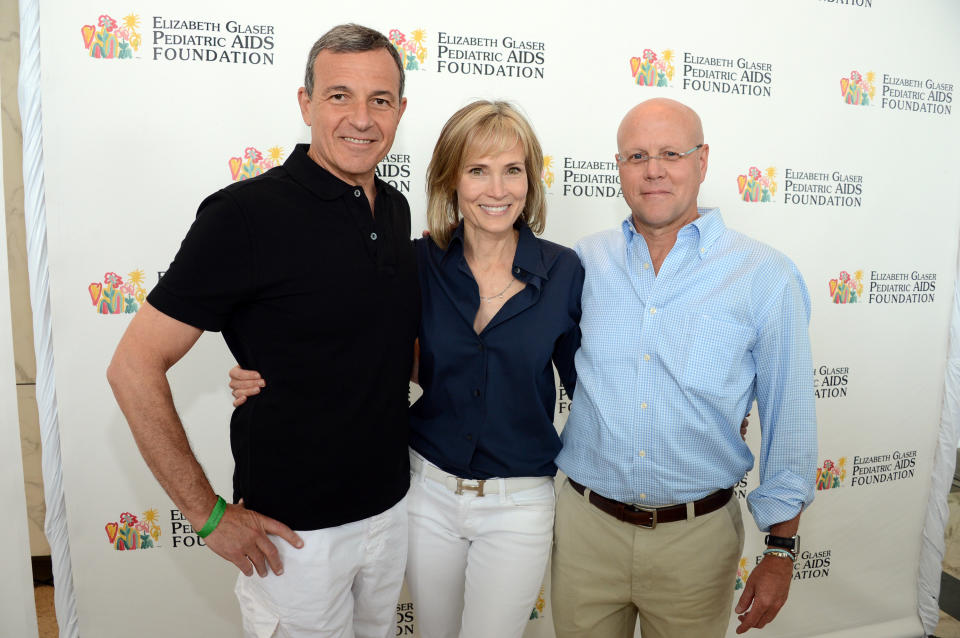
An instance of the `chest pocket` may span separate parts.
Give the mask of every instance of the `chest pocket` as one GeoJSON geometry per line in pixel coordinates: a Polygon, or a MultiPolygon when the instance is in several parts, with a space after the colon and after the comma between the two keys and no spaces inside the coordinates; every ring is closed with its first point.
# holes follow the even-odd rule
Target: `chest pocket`
{"type": "Polygon", "coordinates": [[[679,328],[674,334],[677,343],[672,344],[676,357],[670,357],[674,363],[671,371],[684,389],[691,393],[726,398],[740,393],[752,379],[754,371],[751,352],[756,340],[755,330],[750,326],[701,314],[683,315],[679,328]]]}

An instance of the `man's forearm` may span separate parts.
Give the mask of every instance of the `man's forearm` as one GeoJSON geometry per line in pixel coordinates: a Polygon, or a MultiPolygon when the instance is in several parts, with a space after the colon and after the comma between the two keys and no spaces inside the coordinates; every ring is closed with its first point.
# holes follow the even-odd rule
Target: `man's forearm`
{"type": "Polygon", "coordinates": [[[117,348],[107,372],[107,376],[117,401],[126,419],[143,458],[163,488],[191,524],[203,526],[216,501],[216,496],[191,448],[182,424],[175,410],[166,372],[196,341],[201,332],[167,317],[146,304],[133,320],[117,348]]]}
{"type": "Polygon", "coordinates": [[[780,523],[774,524],[770,526],[769,534],[782,537],[791,537],[796,535],[799,527],[800,513],[798,513],[794,518],[780,523]]]}
{"type": "Polygon", "coordinates": [[[174,407],[166,375],[135,374],[122,374],[119,378],[114,376],[112,364],[109,378],[117,401],[128,423],[140,452],[153,474],[171,499],[192,524],[202,526],[216,502],[216,495],[191,449],[183,427],[174,407]]]}

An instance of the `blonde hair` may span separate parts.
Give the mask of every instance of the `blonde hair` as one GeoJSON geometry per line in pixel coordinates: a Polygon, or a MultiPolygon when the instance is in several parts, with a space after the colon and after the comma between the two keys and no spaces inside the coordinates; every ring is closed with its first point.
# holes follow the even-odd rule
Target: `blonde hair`
{"type": "Polygon", "coordinates": [[[524,208],[520,216],[535,234],[540,234],[544,230],[546,218],[545,190],[542,183],[543,155],[539,142],[529,123],[513,106],[506,102],[481,100],[471,103],[454,113],[444,126],[437,141],[427,171],[427,220],[431,238],[441,249],[447,247],[453,230],[460,222],[456,189],[464,166],[469,158],[500,153],[511,148],[519,142],[523,148],[528,187],[524,208]]]}

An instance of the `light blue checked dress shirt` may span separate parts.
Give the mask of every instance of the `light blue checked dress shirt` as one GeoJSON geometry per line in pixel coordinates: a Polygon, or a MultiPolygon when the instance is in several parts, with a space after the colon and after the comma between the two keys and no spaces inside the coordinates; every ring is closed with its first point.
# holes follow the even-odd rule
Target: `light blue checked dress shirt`
{"type": "Polygon", "coordinates": [[[565,474],[596,492],[614,500],[652,507],[692,501],[737,483],[754,465],[754,456],[739,434],[739,423],[757,398],[762,439],[759,463],[759,486],[746,497],[759,529],[791,519],[813,500],[817,448],[813,372],[808,330],[810,303],[807,289],[795,265],[780,252],[725,227],[718,209],[699,209],[701,217],[679,230],[677,241],[655,276],[647,245],[628,217],[621,228],[586,237],[575,246],[587,273],[582,296],[582,345],[575,358],[578,381],[569,418],[562,434],[563,448],[555,462],[565,474]]]}

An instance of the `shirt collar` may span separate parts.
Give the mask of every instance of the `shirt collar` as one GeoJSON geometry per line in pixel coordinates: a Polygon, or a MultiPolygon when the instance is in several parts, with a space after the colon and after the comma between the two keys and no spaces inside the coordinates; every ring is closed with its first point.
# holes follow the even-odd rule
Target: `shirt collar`
{"type": "Polygon", "coordinates": [[[725,226],[719,208],[698,208],[699,217],[688,225],[694,227],[697,231],[699,236],[698,243],[698,251],[702,259],[708,253],[716,241],[721,237],[725,230],[725,226]]]}
{"type": "MultiPolygon", "coordinates": [[[[361,186],[349,184],[336,177],[312,159],[307,153],[309,144],[297,144],[283,166],[294,179],[318,197],[324,200],[334,200],[343,197],[346,193],[354,191],[361,186]]],[[[375,176],[375,189],[378,197],[388,192],[384,187],[385,183],[375,176]]]]}
{"type": "MultiPolygon", "coordinates": [[[[710,208],[698,207],[698,217],[689,224],[680,229],[679,233],[694,232],[698,234],[697,245],[701,258],[705,256],[716,241],[725,232],[725,226],[719,208],[710,208]]],[[[628,245],[635,236],[640,236],[632,222],[632,216],[628,216],[623,222],[621,227],[628,245]]]]}
{"type": "MultiPolygon", "coordinates": [[[[515,276],[527,273],[543,280],[548,280],[548,272],[544,263],[540,244],[535,236],[526,223],[520,222],[518,242],[513,262],[513,272],[515,276]]],[[[445,260],[454,252],[463,254],[464,232],[464,223],[463,219],[453,233],[443,258],[445,260]]]]}

